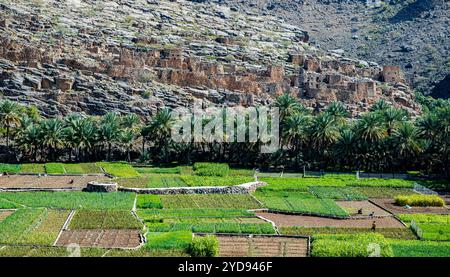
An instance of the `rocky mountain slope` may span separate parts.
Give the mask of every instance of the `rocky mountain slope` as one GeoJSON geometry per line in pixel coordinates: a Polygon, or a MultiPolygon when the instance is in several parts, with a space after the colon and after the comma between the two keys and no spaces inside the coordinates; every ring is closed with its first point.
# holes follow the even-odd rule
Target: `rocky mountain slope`
{"type": "Polygon", "coordinates": [[[395,66],[384,66],[354,58],[344,57],[340,51],[325,52],[310,44],[307,32],[276,17],[254,13],[242,13],[221,5],[188,1],[119,0],[111,1],[45,1],[3,0],[0,5],[0,97],[37,105],[43,114],[51,116],[76,112],[99,115],[112,110],[124,113],[133,112],[147,117],[161,107],[191,106],[195,103],[224,106],[270,104],[277,95],[287,92],[297,96],[306,106],[320,110],[332,101],[343,101],[355,115],[366,110],[379,99],[383,99],[414,114],[421,112],[399,68],[395,66]]]}
{"type": "Polygon", "coordinates": [[[344,50],[346,56],[355,57],[374,61],[381,64],[393,64],[400,65],[407,74],[407,80],[419,91],[439,97],[450,98],[450,87],[439,83],[446,77],[450,79],[450,1],[446,0],[301,0],[287,0],[283,1],[271,0],[211,0],[207,2],[213,2],[228,6],[238,11],[278,16],[297,26],[309,32],[313,44],[325,50],[340,49],[344,50]]]}

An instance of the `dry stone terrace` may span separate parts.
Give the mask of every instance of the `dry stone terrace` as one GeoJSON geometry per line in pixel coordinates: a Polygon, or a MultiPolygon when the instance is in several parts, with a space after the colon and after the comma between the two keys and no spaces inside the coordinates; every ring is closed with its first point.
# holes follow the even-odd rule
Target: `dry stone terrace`
{"type": "Polygon", "coordinates": [[[276,96],[287,91],[296,96],[308,107],[320,109],[333,101],[342,101],[354,111],[354,115],[367,109],[372,104],[382,98],[415,114],[421,111],[415,103],[398,67],[384,66],[358,60],[344,58],[335,53],[324,53],[308,44],[309,35],[297,27],[290,25],[275,17],[244,15],[220,6],[195,3],[187,1],[157,1],[153,2],[133,1],[113,1],[103,4],[99,1],[87,1],[79,7],[69,6],[55,1],[38,7],[22,1],[13,4],[9,2],[2,4],[0,11],[5,20],[1,28],[0,67],[0,84],[5,97],[38,105],[43,113],[51,115],[82,111],[93,114],[103,113],[110,110],[133,112],[143,115],[153,114],[159,107],[189,106],[196,102],[226,106],[266,104],[271,103],[276,96]]]}

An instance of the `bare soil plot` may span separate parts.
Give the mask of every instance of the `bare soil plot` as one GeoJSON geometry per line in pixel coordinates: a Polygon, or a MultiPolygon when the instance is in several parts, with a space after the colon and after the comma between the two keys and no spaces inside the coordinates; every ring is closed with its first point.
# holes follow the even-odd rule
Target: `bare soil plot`
{"type": "Polygon", "coordinates": [[[88,182],[104,180],[106,177],[96,176],[48,176],[26,175],[10,175],[8,176],[0,176],[0,188],[9,189],[52,189],[75,188],[79,188],[81,189],[86,187],[88,182]]]}
{"type": "Polygon", "coordinates": [[[364,216],[372,216],[379,217],[390,216],[392,215],[388,212],[373,204],[368,201],[336,201],[336,203],[349,213],[351,216],[355,216],[359,217],[364,216]],[[362,214],[357,213],[360,209],[362,213],[362,214]]]}
{"type": "Polygon", "coordinates": [[[138,247],[141,242],[140,230],[64,230],[56,243],[56,246],[66,246],[73,243],[77,244],[81,247],[112,248],[124,248],[129,249],[138,247]]]}
{"type": "Polygon", "coordinates": [[[306,257],[308,253],[308,240],[305,238],[279,237],[273,236],[262,237],[238,236],[218,236],[219,244],[219,256],[222,257],[306,257]]]}
{"type": "Polygon", "coordinates": [[[1,221],[13,213],[15,211],[9,210],[0,210],[0,221],[1,221]]]}
{"type": "Polygon", "coordinates": [[[403,224],[393,217],[368,218],[366,219],[336,219],[312,216],[290,215],[261,212],[256,214],[272,221],[279,227],[295,226],[308,227],[334,227],[357,228],[371,228],[374,221],[375,221],[377,228],[404,228],[403,224]]]}
{"type": "Polygon", "coordinates": [[[446,207],[412,207],[409,209],[396,205],[394,199],[371,199],[372,202],[376,204],[394,214],[414,214],[418,213],[435,214],[450,214],[450,210],[446,207]]]}

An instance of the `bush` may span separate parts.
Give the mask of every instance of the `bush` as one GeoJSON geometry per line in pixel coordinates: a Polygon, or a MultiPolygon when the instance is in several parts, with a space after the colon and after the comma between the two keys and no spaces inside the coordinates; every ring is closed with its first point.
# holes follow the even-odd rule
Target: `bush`
{"type": "Polygon", "coordinates": [[[228,176],[229,172],[229,168],[228,164],[218,163],[195,163],[193,168],[194,170],[194,174],[200,176],[218,176],[223,177],[228,176]]]}
{"type": "Polygon", "coordinates": [[[396,197],[395,198],[395,203],[402,206],[409,205],[409,206],[434,207],[441,207],[445,205],[445,201],[441,198],[439,196],[433,195],[401,195],[396,197]]]}
{"type": "Polygon", "coordinates": [[[188,249],[188,253],[193,257],[215,257],[218,255],[219,251],[219,246],[218,239],[214,236],[207,235],[207,236],[202,237],[198,236],[194,237],[188,249]]]}

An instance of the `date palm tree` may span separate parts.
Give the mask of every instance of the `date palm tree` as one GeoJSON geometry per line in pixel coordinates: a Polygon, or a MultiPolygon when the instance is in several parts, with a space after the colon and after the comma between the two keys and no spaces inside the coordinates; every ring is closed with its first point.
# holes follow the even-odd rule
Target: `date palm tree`
{"type": "Polygon", "coordinates": [[[18,104],[9,100],[6,100],[0,103],[0,123],[2,127],[6,130],[6,146],[9,147],[11,129],[20,125],[20,118],[21,120],[20,112],[20,108],[18,104]]]}
{"type": "Polygon", "coordinates": [[[42,121],[41,125],[42,133],[42,146],[47,148],[50,157],[52,161],[56,161],[56,154],[59,148],[63,147],[65,144],[65,127],[64,122],[60,119],[55,118],[53,119],[47,119],[42,121]]]}

